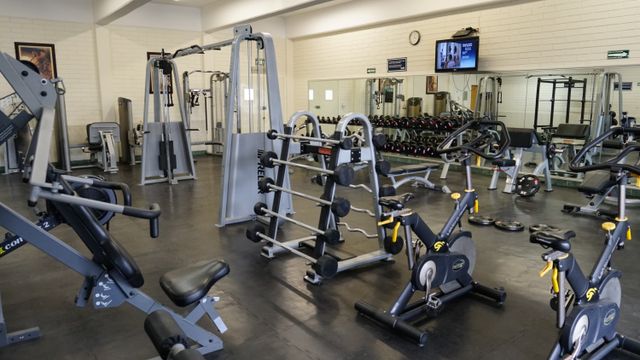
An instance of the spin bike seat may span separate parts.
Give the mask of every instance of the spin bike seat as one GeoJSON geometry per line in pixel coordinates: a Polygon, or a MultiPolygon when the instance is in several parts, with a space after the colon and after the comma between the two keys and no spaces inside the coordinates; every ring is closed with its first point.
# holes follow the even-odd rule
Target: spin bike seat
{"type": "Polygon", "coordinates": [[[402,210],[408,201],[414,198],[414,193],[405,193],[400,195],[392,196],[388,196],[379,198],[378,204],[382,206],[392,210],[402,210]]]}
{"type": "Polygon", "coordinates": [[[161,287],[167,295],[177,306],[184,307],[194,303],[206,295],[214,284],[228,274],[230,270],[228,264],[222,261],[214,260],[205,260],[165,273],[160,279],[160,283],[161,287]]]}
{"type": "Polygon", "coordinates": [[[558,251],[567,252],[571,251],[571,245],[570,240],[576,236],[576,233],[572,230],[547,230],[543,231],[538,231],[531,233],[530,240],[531,243],[536,243],[546,248],[551,248],[558,251]]]}

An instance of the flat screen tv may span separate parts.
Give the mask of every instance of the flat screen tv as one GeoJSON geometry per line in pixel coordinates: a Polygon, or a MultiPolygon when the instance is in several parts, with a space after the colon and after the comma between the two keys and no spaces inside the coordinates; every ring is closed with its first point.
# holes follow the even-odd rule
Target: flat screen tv
{"type": "Polygon", "coordinates": [[[448,72],[475,71],[478,69],[479,37],[468,37],[466,38],[440,40],[436,41],[435,57],[436,61],[435,66],[435,72],[448,72]]]}

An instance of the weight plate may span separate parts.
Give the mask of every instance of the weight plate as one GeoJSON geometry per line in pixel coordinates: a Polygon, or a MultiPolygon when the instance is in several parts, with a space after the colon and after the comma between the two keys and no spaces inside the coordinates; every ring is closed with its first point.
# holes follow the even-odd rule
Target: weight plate
{"type": "Polygon", "coordinates": [[[522,197],[530,197],[535,195],[539,191],[540,187],[540,181],[537,176],[533,175],[525,175],[517,178],[516,183],[516,194],[522,197]]]}
{"type": "Polygon", "coordinates": [[[533,232],[542,231],[557,231],[561,229],[559,228],[551,225],[545,224],[534,224],[529,227],[529,231],[533,233],[533,232]]]}
{"type": "Polygon", "coordinates": [[[495,227],[501,230],[513,232],[519,232],[524,230],[524,226],[521,222],[513,220],[496,220],[494,224],[495,227]]]}
{"type": "Polygon", "coordinates": [[[493,225],[495,221],[495,219],[491,217],[487,216],[475,215],[470,215],[468,218],[468,222],[473,225],[486,226],[493,225]]]}

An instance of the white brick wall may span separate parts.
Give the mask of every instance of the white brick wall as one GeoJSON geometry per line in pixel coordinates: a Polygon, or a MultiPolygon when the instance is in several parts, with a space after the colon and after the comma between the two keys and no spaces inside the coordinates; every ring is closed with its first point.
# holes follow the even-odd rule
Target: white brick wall
{"type": "MultiPolygon", "coordinates": [[[[14,42],[27,42],[50,43],[55,44],[57,68],[58,76],[63,78],[67,89],[66,100],[68,111],[68,122],[70,127],[84,129],[84,124],[101,119],[100,112],[96,62],[95,41],[92,24],[61,22],[10,17],[0,17],[0,50],[15,57],[14,42]]],[[[80,142],[84,140],[83,130],[79,131],[70,130],[73,142],[80,142]]],[[[0,89],[4,95],[7,89],[0,89]]]]}

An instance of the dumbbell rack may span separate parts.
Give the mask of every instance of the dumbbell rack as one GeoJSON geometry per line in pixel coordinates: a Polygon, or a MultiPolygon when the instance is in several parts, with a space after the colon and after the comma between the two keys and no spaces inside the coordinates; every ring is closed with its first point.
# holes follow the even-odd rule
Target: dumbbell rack
{"type": "MultiPolygon", "coordinates": [[[[320,139],[306,143],[300,143],[300,153],[312,154],[317,155],[319,165],[318,169],[332,171],[345,164],[368,162],[370,185],[371,189],[378,189],[378,178],[375,167],[375,151],[373,143],[373,128],[365,116],[360,114],[348,114],[340,120],[331,139],[341,141],[348,138],[346,134],[348,125],[356,123],[364,127],[364,139],[359,148],[344,149],[337,145],[333,146],[322,146],[320,139]],[[328,163],[324,160],[326,155],[328,163]]],[[[261,249],[261,255],[271,259],[280,254],[289,252],[300,255],[287,249],[310,248],[312,253],[311,257],[318,259],[327,255],[337,260],[337,273],[377,262],[392,260],[392,254],[385,251],[383,242],[385,234],[383,229],[377,227],[378,249],[361,255],[353,255],[328,244],[324,237],[317,234],[283,242],[281,246],[262,237],[268,243],[261,249]]],[[[323,194],[319,197],[327,203],[319,203],[320,213],[317,229],[321,231],[336,230],[339,219],[328,203],[332,203],[335,199],[336,188],[338,184],[332,176],[326,176],[323,182],[323,194]]],[[[297,112],[290,119],[284,130],[285,136],[292,135],[296,122],[301,118],[306,117],[313,130],[313,134],[321,134],[319,123],[316,116],[309,112],[297,112]]],[[[289,159],[293,154],[293,139],[287,137],[279,139],[282,143],[279,159],[289,159]]],[[[319,284],[323,279],[315,266],[311,266],[306,272],[305,281],[314,284],[319,284]]],[[[274,189],[285,188],[284,179],[288,169],[287,165],[279,164],[274,189]]],[[[269,222],[267,237],[277,241],[278,229],[278,217],[272,216],[269,222]]],[[[372,192],[374,222],[381,217],[381,210],[378,204],[378,190],[372,192]]],[[[280,198],[285,191],[275,190],[272,206],[270,211],[277,214],[280,206],[280,198]]],[[[310,225],[301,225],[310,230],[310,225]]],[[[345,242],[342,236],[339,242],[345,242]]]]}

